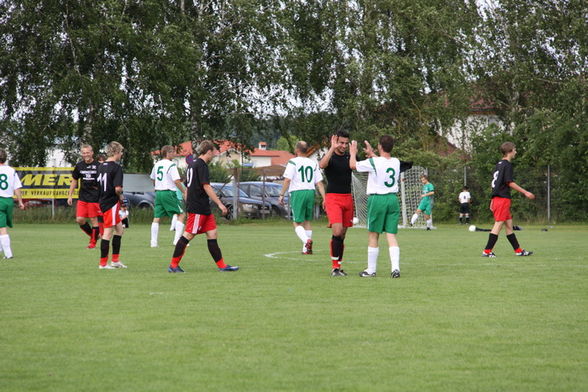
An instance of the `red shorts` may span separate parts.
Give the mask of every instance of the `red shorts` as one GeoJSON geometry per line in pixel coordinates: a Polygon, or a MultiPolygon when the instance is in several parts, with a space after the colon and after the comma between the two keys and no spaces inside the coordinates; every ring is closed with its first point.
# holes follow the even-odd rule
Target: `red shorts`
{"type": "Polygon", "coordinates": [[[354,206],[352,194],[327,193],[325,199],[325,205],[330,227],[335,223],[341,224],[345,227],[353,227],[353,222],[354,206]]]}
{"type": "Polygon", "coordinates": [[[104,212],[103,213],[103,224],[105,228],[109,228],[115,226],[121,222],[120,211],[120,203],[117,203],[110,209],[104,212]]]}
{"type": "Polygon", "coordinates": [[[193,234],[201,234],[213,230],[217,228],[214,214],[207,215],[188,213],[187,220],[184,231],[193,234]]]}
{"type": "Polygon", "coordinates": [[[491,209],[493,213],[495,221],[502,222],[513,218],[512,217],[510,210],[511,203],[511,199],[507,198],[497,197],[493,197],[491,203],[491,209]]]}
{"type": "Polygon", "coordinates": [[[99,203],[83,202],[85,201],[77,200],[76,215],[77,217],[92,218],[99,216],[101,213],[99,203]]]}

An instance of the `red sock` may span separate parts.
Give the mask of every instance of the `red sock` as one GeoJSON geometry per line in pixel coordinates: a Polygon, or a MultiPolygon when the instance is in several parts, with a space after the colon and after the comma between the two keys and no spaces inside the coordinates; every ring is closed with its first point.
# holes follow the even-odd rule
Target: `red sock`
{"type": "Polygon", "coordinates": [[[484,249],[484,253],[489,254],[492,252],[492,249],[484,249]]]}
{"type": "Polygon", "coordinates": [[[178,257],[173,257],[171,261],[170,265],[172,268],[176,268],[178,267],[180,262],[182,258],[182,256],[178,257]]]}
{"type": "Polygon", "coordinates": [[[216,264],[218,268],[226,268],[227,265],[225,264],[224,259],[221,258],[219,261],[216,261],[216,264]]]}
{"type": "Polygon", "coordinates": [[[112,262],[119,262],[119,254],[112,254],[112,262]]]}
{"type": "Polygon", "coordinates": [[[100,266],[106,266],[108,261],[108,257],[103,257],[105,258],[100,258],[100,266]]]}
{"type": "Polygon", "coordinates": [[[516,253],[521,253],[523,251],[522,248],[521,249],[520,247],[516,249],[515,252],[516,253]]]}

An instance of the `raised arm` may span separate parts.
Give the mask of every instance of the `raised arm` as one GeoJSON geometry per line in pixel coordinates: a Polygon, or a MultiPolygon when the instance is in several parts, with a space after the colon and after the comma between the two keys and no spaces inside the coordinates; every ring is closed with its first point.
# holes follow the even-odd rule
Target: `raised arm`
{"type": "Polygon", "coordinates": [[[338,138],[336,135],[332,135],[330,143],[331,142],[329,150],[328,150],[320,161],[319,166],[322,170],[329,166],[328,165],[337,145],[338,138]]]}

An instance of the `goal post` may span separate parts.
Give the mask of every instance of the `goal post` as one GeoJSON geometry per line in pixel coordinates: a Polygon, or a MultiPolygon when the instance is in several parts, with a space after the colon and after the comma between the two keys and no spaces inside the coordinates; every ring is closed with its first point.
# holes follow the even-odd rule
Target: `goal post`
{"type": "MultiPolygon", "coordinates": [[[[420,197],[422,186],[420,175],[428,173],[425,168],[419,166],[415,166],[401,173],[400,191],[398,195],[400,206],[400,215],[399,228],[409,228],[426,229],[426,222],[422,213],[413,226],[410,226],[410,219],[412,215],[416,210],[420,202],[420,197]]],[[[352,190],[354,201],[355,215],[358,219],[358,223],[353,226],[360,227],[367,227],[367,201],[368,197],[366,190],[368,174],[366,173],[353,172],[352,177],[352,190]]]]}

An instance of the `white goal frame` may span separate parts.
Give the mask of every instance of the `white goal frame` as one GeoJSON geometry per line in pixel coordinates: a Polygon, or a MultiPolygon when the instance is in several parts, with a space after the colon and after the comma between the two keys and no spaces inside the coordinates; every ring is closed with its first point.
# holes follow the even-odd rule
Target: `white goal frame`
{"type": "MultiPolygon", "coordinates": [[[[420,202],[420,197],[422,186],[420,179],[421,174],[427,174],[427,169],[419,166],[415,166],[401,173],[400,191],[398,195],[401,212],[399,228],[403,228],[426,229],[426,222],[422,213],[412,227],[410,224],[410,219],[412,215],[416,210],[420,202]]],[[[353,226],[366,228],[367,224],[367,202],[368,196],[366,192],[368,174],[366,173],[352,172],[352,190],[354,201],[355,215],[358,219],[358,223],[353,226]]]]}

